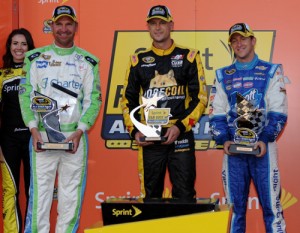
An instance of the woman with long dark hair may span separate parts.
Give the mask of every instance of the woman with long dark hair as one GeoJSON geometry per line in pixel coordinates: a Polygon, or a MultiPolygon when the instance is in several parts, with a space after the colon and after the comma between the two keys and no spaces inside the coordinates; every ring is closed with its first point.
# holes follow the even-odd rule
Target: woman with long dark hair
{"type": "Polygon", "coordinates": [[[20,110],[18,95],[20,79],[25,76],[22,68],[26,52],[35,48],[33,39],[29,31],[23,28],[12,30],[7,39],[6,46],[6,51],[3,57],[3,66],[0,70],[0,94],[1,106],[0,110],[1,116],[1,127],[0,140],[3,155],[1,161],[3,200],[3,233],[10,233],[21,232],[23,222],[20,210],[19,199],[19,187],[21,164],[23,164],[25,192],[26,196],[26,210],[28,202],[30,178],[29,147],[30,131],[24,124],[20,110]]]}

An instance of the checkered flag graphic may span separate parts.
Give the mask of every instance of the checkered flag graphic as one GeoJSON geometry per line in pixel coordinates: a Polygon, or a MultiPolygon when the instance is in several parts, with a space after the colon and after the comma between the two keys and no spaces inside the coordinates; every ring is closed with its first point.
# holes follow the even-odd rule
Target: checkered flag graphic
{"type": "Polygon", "coordinates": [[[151,127],[155,129],[158,136],[162,135],[161,134],[161,126],[159,125],[148,125],[151,127]]]}
{"type": "Polygon", "coordinates": [[[237,93],[236,96],[236,104],[237,102],[236,109],[239,116],[237,122],[237,127],[241,128],[242,127],[248,128],[256,132],[256,133],[260,133],[262,130],[265,123],[265,116],[261,110],[255,109],[253,105],[248,101],[239,93],[237,93]]]}
{"type": "Polygon", "coordinates": [[[236,102],[237,104],[236,108],[238,115],[243,116],[247,116],[249,113],[254,111],[255,110],[252,104],[248,101],[239,93],[237,93],[236,96],[236,102]]]}
{"type": "Polygon", "coordinates": [[[262,130],[264,126],[265,122],[265,116],[261,111],[257,110],[255,110],[251,115],[250,113],[249,120],[252,124],[253,126],[252,131],[253,129],[256,133],[260,133],[262,130]]]}

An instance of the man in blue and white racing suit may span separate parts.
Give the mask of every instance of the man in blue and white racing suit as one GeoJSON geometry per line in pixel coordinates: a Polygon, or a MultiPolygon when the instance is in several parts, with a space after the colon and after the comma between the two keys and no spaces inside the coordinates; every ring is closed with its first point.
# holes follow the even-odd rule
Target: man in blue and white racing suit
{"type": "Polygon", "coordinates": [[[280,177],[278,165],[276,139],[284,127],[287,120],[287,101],[285,85],[287,78],[283,74],[283,70],[281,65],[271,63],[260,60],[254,51],[256,43],[256,39],[253,32],[247,24],[239,23],[232,26],[229,31],[229,43],[233,50],[236,58],[236,62],[230,66],[224,67],[216,71],[215,90],[215,94],[212,105],[213,109],[210,119],[210,126],[213,137],[217,144],[223,146],[225,153],[223,163],[222,178],[227,201],[233,204],[233,213],[230,233],[244,233],[246,230],[246,213],[250,182],[252,178],[258,194],[259,200],[262,207],[265,226],[267,233],[286,232],[286,227],[280,202],[280,177]],[[244,98],[263,113],[262,127],[257,136],[258,139],[254,147],[259,148],[260,152],[258,155],[252,155],[240,153],[235,154],[229,153],[229,147],[233,142],[235,131],[234,121],[238,118],[236,97],[237,93],[241,94],[244,98]]]}
{"type": "Polygon", "coordinates": [[[86,131],[92,127],[98,114],[101,103],[100,94],[100,85],[98,59],[88,52],[74,45],[74,37],[78,27],[77,19],[73,7],[60,5],[54,11],[51,24],[54,40],[53,44],[33,50],[26,54],[25,61],[26,80],[21,81],[19,93],[19,97],[23,120],[30,130],[32,135],[30,157],[31,172],[29,205],[26,220],[25,232],[50,232],[49,216],[53,197],[53,192],[57,174],[58,191],[57,195],[58,201],[57,210],[58,214],[55,232],[59,233],[76,232],[78,228],[86,181],[88,144],[86,131]],[[56,113],[59,117],[60,131],[65,137],[64,142],[71,142],[75,145],[71,151],[59,150],[45,150],[38,147],[38,142],[42,144],[49,141],[46,131],[45,119],[41,119],[41,113],[33,111],[35,92],[39,92],[38,96],[46,96],[41,103],[50,104],[57,103],[57,108],[62,110],[56,113]]]}

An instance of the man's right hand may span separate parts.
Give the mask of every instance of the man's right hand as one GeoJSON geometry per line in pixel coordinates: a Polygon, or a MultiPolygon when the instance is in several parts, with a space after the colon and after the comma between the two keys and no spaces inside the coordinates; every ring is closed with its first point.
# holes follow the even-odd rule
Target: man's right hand
{"type": "Polygon", "coordinates": [[[146,146],[154,144],[152,143],[154,142],[140,141],[140,137],[141,138],[145,136],[140,132],[137,132],[135,135],[135,140],[137,145],[140,146],[146,146]]]}
{"type": "Polygon", "coordinates": [[[233,155],[229,152],[229,148],[231,144],[235,144],[234,143],[233,141],[226,141],[223,145],[223,147],[224,153],[228,155],[233,155]]]}
{"type": "Polygon", "coordinates": [[[35,127],[31,129],[32,141],[33,146],[35,151],[37,152],[41,152],[45,150],[38,149],[37,146],[37,142],[39,142],[43,144],[44,143],[42,139],[41,135],[37,128],[35,128],[35,127]]]}

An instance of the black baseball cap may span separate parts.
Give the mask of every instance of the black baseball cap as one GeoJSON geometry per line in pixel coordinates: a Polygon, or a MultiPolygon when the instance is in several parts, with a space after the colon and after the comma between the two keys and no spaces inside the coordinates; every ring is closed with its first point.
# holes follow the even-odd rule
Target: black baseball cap
{"type": "Polygon", "coordinates": [[[171,15],[170,11],[167,6],[161,5],[157,5],[152,7],[151,8],[148,13],[146,20],[147,22],[152,19],[155,18],[159,18],[167,22],[171,22],[173,19],[171,15]]]}
{"type": "Polygon", "coordinates": [[[70,6],[64,5],[60,6],[59,6],[54,9],[52,17],[51,21],[52,20],[54,22],[59,19],[59,18],[63,16],[67,16],[71,18],[76,22],[77,22],[76,13],[74,9],[70,6]]]}

